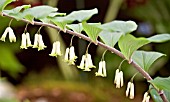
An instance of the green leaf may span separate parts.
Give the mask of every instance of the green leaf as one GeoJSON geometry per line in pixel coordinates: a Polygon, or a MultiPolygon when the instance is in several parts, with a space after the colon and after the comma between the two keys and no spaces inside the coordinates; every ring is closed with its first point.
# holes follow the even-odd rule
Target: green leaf
{"type": "Polygon", "coordinates": [[[142,68],[146,71],[148,71],[150,67],[156,60],[162,56],[164,56],[164,54],[158,52],[154,52],[140,51],[135,51],[133,55],[132,54],[132,59],[142,68]]]}
{"type": "Polygon", "coordinates": [[[157,88],[161,90],[165,90],[170,91],[170,86],[169,88],[170,82],[170,77],[165,78],[161,77],[156,77],[155,79],[148,81],[151,83],[157,88]]]}
{"type": "Polygon", "coordinates": [[[13,17],[18,20],[23,19],[23,16],[21,12],[19,12],[23,9],[27,9],[31,7],[31,5],[21,5],[23,6],[19,6],[13,9],[9,10],[3,10],[3,12],[13,17]]]}
{"type": "Polygon", "coordinates": [[[74,32],[81,33],[83,29],[83,28],[81,23],[77,24],[74,24],[66,25],[70,30],[71,28],[74,32]]]}
{"type": "Polygon", "coordinates": [[[125,57],[126,59],[130,61],[132,55],[135,50],[136,52],[136,50],[144,45],[149,43],[149,41],[145,38],[140,37],[142,38],[136,38],[132,35],[130,34],[126,34],[128,35],[121,36],[121,37],[118,42],[119,47],[122,53],[125,57]]]}
{"type": "Polygon", "coordinates": [[[154,89],[152,85],[150,85],[149,88],[150,90],[151,88],[150,92],[151,96],[154,101],[155,102],[163,102],[162,98],[160,96],[157,91],[157,90],[154,89]]]}
{"type": "Polygon", "coordinates": [[[51,13],[47,16],[50,17],[61,16],[65,16],[67,14],[65,13],[61,13],[55,12],[57,13],[51,13]]]}
{"type": "Polygon", "coordinates": [[[55,12],[59,9],[55,8],[54,8],[50,6],[42,5],[43,6],[38,6],[24,10],[23,15],[24,17],[28,15],[30,15],[37,19],[41,19],[46,17],[50,14],[55,12]]]}
{"type": "MultiPolygon", "coordinates": [[[[82,23],[77,23],[79,24],[73,24],[67,25],[65,26],[69,29],[71,29],[75,32],[80,33],[84,30],[83,29],[82,23]]],[[[88,23],[89,25],[100,26],[102,24],[100,23],[88,23]]]]}
{"type": "Polygon", "coordinates": [[[9,10],[4,10],[2,11],[8,14],[17,14],[23,9],[27,9],[31,7],[31,5],[21,5],[23,6],[19,6],[13,9],[9,10]]]}
{"type": "Polygon", "coordinates": [[[97,40],[97,38],[99,34],[99,33],[103,30],[99,28],[101,24],[99,23],[95,24],[97,25],[92,25],[85,22],[82,23],[83,29],[86,33],[91,39],[95,44],[97,40]]]}
{"type": "Polygon", "coordinates": [[[15,0],[0,0],[0,14],[2,12],[7,5],[14,1],[17,1],[15,0]]]}
{"type": "Polygon", "coordinates": [[[157,35],[147,38],[150,42],[160,43],[165,42],[169,40],[170,40],[170,34],[160,34],[158,35],[157,35]]]}
{"type": "Polygon", "coordinates": [[[7,48],[9,47],[1,46],[0,55],[1,57],[0,61],[0,65],[2,69],[3,70],[9,72],[9,74],[13,75],[11,76],[16,76],[16,74],[23,71],[24,69],[23,70],[23,65],[21,65],[17,58],[16,58],[14,54],[11,50],[12,49],[7,48]]]}
{"type": "Polygon", "coordinates": [[[122,33],[118,32],[117,32],[104,31],[100,32],[100,35],[99,36],[105,44],[109,46],[114,47],[114,46],[118,41],[122,35],[122,33]]]}
{"type": "Polygon", "coordinates": [[[120,32],[124,34],[127,34],[132,32],[136,30],[137,28],[137,24],[133,21],[111,21],[113,22],[106,23],[101,26],[102,29],[104,30],[114,32],[112,31],[116,32],[120,32]]]}
{"type": "Polygon", "coordinates": [[[76,20],[80,22],[86,21],[92,17],[93,15],[98,13],[98,12],[97,8],[95,8],[91,10],[84,10],[74,11],[70,13],[70,14],[66,16],[66,19],[73,21],[77,21],[76,20]]]}
{"type": "Polygon", "coordinates": [[[164,90],[165,96],[166,96],[169,101],[170,99],[170,91],[164,90]]]}

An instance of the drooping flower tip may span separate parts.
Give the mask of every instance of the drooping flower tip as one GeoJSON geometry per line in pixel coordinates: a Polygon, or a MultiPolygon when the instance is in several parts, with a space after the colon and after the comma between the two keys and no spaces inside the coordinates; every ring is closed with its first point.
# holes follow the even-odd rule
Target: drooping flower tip
{"type": "Polygon", "coordinates": [[[126,97],[130,96],[129,97],[130,99],[134,99],[134,84],[132,82],[128,82],[126,93],[126,97]]]}
{"type": "Polygon", "coordinates": [[[9,40],[12,44],[12,42],[16,42],[16,37],[11,27],[7,27],[4,32],[1,38],[0,39],[0,40],[5,42],[5,39],[8,33],[9,33],[9,40]]]}
{"type": "Polygon", "coordinates": [[[48,55],[52,56],[56,56],[54,57],[61,56],[62,55],[60,49],[60,43],[61,42],[57,41],[53,43],[53,47],[51,52],[52,53],[48,55]]]}

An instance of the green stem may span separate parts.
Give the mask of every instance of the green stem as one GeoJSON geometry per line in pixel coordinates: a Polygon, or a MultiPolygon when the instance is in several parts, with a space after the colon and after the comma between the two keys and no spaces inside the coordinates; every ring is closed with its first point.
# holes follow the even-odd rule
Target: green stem
{"type": "Polygon", "coordinates": [[[120,71],[121,69],[121,67],[123,63],[126,59],[122,60],[118,68],[120,71]]]}
{"type": "Polygon", "coordinates": [[[9,23],[9,27],[10,27],[13,20],[12,18],[9,23]]]}
{"type": "Polygon", "coordinates": [[[70,46],[72,46],[72,42],[74,37],[74,35],[73,35],[70,42],[70,46]]]}
{"type": "Polygon", "coordinates": [[[92,42],[90,42],[87,47],[86,52],[86,54],[88,54],[88,50],[92,42]]]}

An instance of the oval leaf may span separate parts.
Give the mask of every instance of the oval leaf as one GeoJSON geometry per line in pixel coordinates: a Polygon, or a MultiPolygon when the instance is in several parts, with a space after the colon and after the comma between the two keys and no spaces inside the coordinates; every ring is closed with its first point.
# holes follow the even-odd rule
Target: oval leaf
{"type": "Polygon", "coordinates": [[[78,21],[81,22],[86,21],[92,17],[93,15],[98,13],[98,12],[97,8],[95,8],[91,10],[84,10],[74,11],[70,13],[70,14],[66,16],[66,19],[74,21],[78,21]]]}
{"type": "Polygon", "coordinates": [[[113,32],[113,31],[116,32],[120,32],[124,34],[127,34],[132,32],[136,30],[137,28],[137,24],[133,21],[111,21],[113,22],[106,23],[101,26],[102,29],[113,32]]]}
{"type": "Polygon", "coordinates": [[[170,34],[160,34],[158,35],[157,35],[147,38],[150,42],[160,43],[165,42],[169,40],[170,40],[170,34]]]}
{"type": "Polygon", "coordinates": [[[156,77],[155,79],[148,81],[151,83],[157,88],[159,88],[161,90],[165,90],[170,91],[170,86],[169,88],[170,82],[170,77],[165,78],[161,77],[156,77]]]}
{"type": "Polygon", "coordinates": [[[98,27],[102,24],[98,23],[93,25],[91,24],[89,24],[85,22],[82,23],[83,29],[86,33],[91,39],[95,44],[97,40],[97,38],[98,36],[101,31],[103,31],[98,27]]]}
{"type": "Polygon", "coordinates": [[[145,38],[140,37],[142,38],[136,38],[132,35],[129,34],[122,36],[121,37],[118,42],[119,47],[122,53],[129,62],[134,51],[136,51],[136,50],[144,45],[149,43],[149,41],[145,38]]]}
{"type": "Polygon", "coordinates": [[[23,16],[21,12],[19,12],[23,9],[27,9],[31,7],[31,5],[21,5],[23,6],[19,6],[13,9],[9,10],[3,10],[3,12],[13,17],[18,20],[23,19],[23,16]]]}
{"type": "Polygon", "coordinates": [[[42,6],[38,6],[24,10],[23,15],[24,17],[28,15],[32,16],[37,19],[41,19],[46,17],[53,12],[55,12],[59,9],[55,8],[51,7],[52,6],[43,5],[42,6]]]}
{"type": "Polygon", "coordinates": [[[164,54],[158,52],[154,52],[140,51],[135,51],[132,57],[133,60],[142,68],[146,71],[148,71],[150,67],[156,60],[162,56],[164,56],[164,54]]]}
{"type": "Polygon", "coordinates": [[[0,0],[0,14],[2,12],[7,5],[14,1],[17,1],[15,0],[0,0]]]}
{"type": "Polygon", "coordinates": [[[74,32],[81,33],[83,29],[82,24],[80,23],[78,24],[73,24],[67,25],[68,28],[73,30],[74,32]]]}
{"type": "Polygon", "coordinates": [[[114,46],[118,41],[122,35],[122,33],[118,32],[117,32],[104,31],[100,32],[100,35],[99,36],[105,44],[109,46],[114,47],[114,46]]]}

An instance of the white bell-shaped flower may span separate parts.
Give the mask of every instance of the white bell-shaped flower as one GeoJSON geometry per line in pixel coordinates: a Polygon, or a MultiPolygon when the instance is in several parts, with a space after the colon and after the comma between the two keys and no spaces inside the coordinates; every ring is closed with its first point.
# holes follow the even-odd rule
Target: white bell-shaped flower
{"type": "Polygon", "coordinates": [[[71,65],[75,65],[75,61],[77,58],[77,56],[75,54],[74,46],[72,46],[70,47],[69,58],[69,64],[71,65]]]}
{"type": "Polygon", "coordinates": [[[23,49],[27,49],[26,36],[25,32],[24,34],[23,32],[21,40],[21,44],[20,48],[23,49]]]}
{"type": "Polygon", "coordinates": [[[118,88],[122,87],[124,83],[123,78],[123,72],[121,70],[120,72],[118,68],[115,73],[114,85],[115,84],[116,84],[116,88],[118,88]]]}
{"type": "Polygon", "coordinates": [[[149,102],[150,96],[149,97],[148,92],[145,92],[144,95],[142,102],[149,102]]]}
{"type": "Polygon", "coordinates": [[[11,27],[9,27],[9,41],[12,42],[16,42],[16,37],[11,27]]]}
{"type": "Polygon", "coordinates": [[[98,72],[95,73],[97,77],[98,76],[103,76],[103,62],[101,60],[99,63],[99,67],[98,72]]]}
{"type": "Polygon", "coordinates": [[[130,96],[129,97],[130,99],[134,99],[134,84],[132,82],[128,82],[126,93],[126,97],[130,96]]]}
{"type": "Polygon", "coordinates": [[[85,69],[85,57],[86,59],[85,55],[83,55],[79,66],[76,66],[81,69],[85,69]]]}
{"type": "Polygon", "coordinates": [[[33,48],[38,48],[39,44],[39,34],[35,34],[34,37],[34,41],[33,48]]]}
{"type": "Polygon", "coordinates": [[[38,51],[43,50],[45,50],[43,49],[47,47],[47,45],[46,47],[43,41],[42,36],[43,35],[39,34],[38,41],[38,51]]]}
{"type": "Polygon", "coordinates": [[[1,38],[0,39],[0,40],[5,42],[5,39],[8,33],[9,33],[9,41],[12,42],[16,42],[16,37],[11,27],[7,27],[4,32],[1,38]]]}
{"type": "Polygon", "coordinates": [[[27,31],[26,36],[27,47],[32,47],[34,45],[31,44],[30,35],[27,31]]]}
{"type": "Polygon", "coordinates": [[[61,42],[57,41],[53,43],[53,45],[51,53],[51,54],[48,55],[52,56],[56,56],[54,57],[61,56],[62,55],[60,49],[60,43],[61,42]]]}
{"type": "Polygon", "coordinates": [[[65,62],[68,62],[69,60],[69,48],[66,48],[64,59],[65,62]]]}
{"type": "Polygon", "coordinates": [[[88,68],[96,68],[93,64],[92,59],[90,54],[87,54],[86,58],[87,56],[87,62],[85,63],[88,63],[88,68]]]}
{"type": "Polygon", "coordinates": [[[108,76],[106,74],[106,65],[105,61],[100,61],[99,63],[99,67],[98,72],[94,73],[97,75],[95,76],[100,76],[104,77],[108,76]]]}

